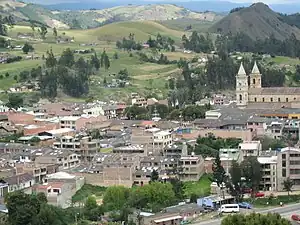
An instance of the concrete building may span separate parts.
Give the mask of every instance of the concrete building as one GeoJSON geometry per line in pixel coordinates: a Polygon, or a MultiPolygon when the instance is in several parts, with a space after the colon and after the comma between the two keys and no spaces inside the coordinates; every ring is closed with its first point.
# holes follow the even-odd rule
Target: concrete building
{"type": "Polygon", "coordinates": [[[59,166],[59,170],[70,169],[75,167],[79,165],[80,163],[80,156],[74,152],[73,152],[69,150],[51,150],[53,151],[48,151],[48,152],[40,156],[36,157],[35,162],[36,164],[41,165],[47,165],[56,164],[59,166]]]}
{"type": "Polygon", "coordinates": [[[204,173],[205,170],[204,165],[204,159],[200,156],[190,155],[192,156],[182,156],[180,159],[180,165],[182,169],[182,172],[180,172],[179,177],[181,181],[198,181],[204,173]]]}
{"type": "Polygon", "coordinates": [[[78,175],[85,177],[87,183],[100,186],[104,186],[121,185],[131,187],[134,182],[134,178],[133,175],[140,163],[140,157],[134,154],[102,154],[98,153],[94,158],[92,162],[91,166],[85,168],[78,173],[78,175]]]}
{"type": "Polygon", "coordinates": [[[24,173],[22,174],[14,175],[3,179],[8,185],[8,192],[12,192],[20,190],[28,194],[30,194],[32,190],[31,189],[34,184],[35,184],[35,180],[32,174],[28,173],[24,173]]]}
{"type": "Polygon", "coordinates": [[[40,183],[44,182],[45,179],[47,174],[49,174],[54,173],[58,171],[58,165],[54,164],[50,165],[37,165],[34,163],[19,163],[15,165],[16,173],[16,175],[27,173],[31,174],[34,178],[34,182],[36,183],[40,183]]]}
{"type": "Polygon", "coordinates": [[[160,132],[153,133],[153,142],[154,148],[164,148],[171,144],[172,144],[173,139],[172,136],[171,132],[167,131],[158,131],[160,132]]]}
{"type": "Polygon", "coordinates": [[[266,152],[266,154],[258,157],[257,159],[260,164],[261,164],[261,168],[262,176],[260,188],[261,190],[272,191],[277,191],[277,181],[278,177],[277,170],[277,156],[273,154],[269,151],[270,152],[266,152]],[[270,155],[267,154],[270,153],[270,155]]]}
{"type": "Polygon", "coordinates": [[[293,189],[298,190],[300,189],[300,149],[297,148],[287,147],[283,149],[278,154],[277,165],[278,183],[277,181],[278,186],[278,190],[283,190],[283,182],[288,178],[290,178],[294,183],[293,189]]]}
{"type": "Polygon", "coordinates": [[[89,136],[82,137],[76,136],[75,137],[69,136],[63,136],[57,141],[53,143],[53,147],[57,149],[66,150],[71,150],[73,151],[80,156],[81,161],[91,161],[96,154],[97,154],[100,149],[100,141],[98,140],[94,140],[89,136]]]}

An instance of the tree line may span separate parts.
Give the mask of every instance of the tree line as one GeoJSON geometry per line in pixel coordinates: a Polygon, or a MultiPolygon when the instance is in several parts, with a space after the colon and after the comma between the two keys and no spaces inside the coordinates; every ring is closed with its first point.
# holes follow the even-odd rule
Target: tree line
{"type": "Polygon", "coordinates": [[[300,40],[298,40],[294,34],[284,40],[277,40],[273,34],[263,40],[259,39],[253,40],[246,34],[242,32],[239,32],[235,34],[230,33],[226,35],[219,35],[215,41],[215,45],[218,52],[226,52],[228,53],[237,51],[244,52],[251,52],[259,54],[269,54],[273,56],[278,55],[282,56],[295,57],[300,57],[300,40]]]}
{"type": "Polygon", "coordinates": [[[214,50],[214,47],[213,42],[211,38],[208,33],[205,37],[203,34],[199,34],[195,31],[193,31],[190,37],[188,37],[184,34],[182,37],[182,42],[183,46],[185,49],[193,51],[197,53],[203,52],[205,53],[209,53],[214,50]]]}
{"type": "Polygon", "coordinates": [[[52,51],[53,50],[47,51],[46,56],[45,65],[42,70],[39,74],[39,83],[42,96],[49,98],[54,98],[57,96],[57,92],[59,88],[65,93],[73,97],[79,97],[83,95],[88,93],[89,89],[89,77],[94,71],[98,71],[102,66],[106,71],[110,66],[110,62],[108,57],[105,51],[102,52],[100,59],[98,57],[96,53],[94,53],[89,61],[81,57],[77,60],[75,60],[73,50],[72,52],[68,47],[57,60],[52,51]]]}
{"type": "Polygon", "coordinates": [[[11,193],[6,196],[5,200],[8,211],[8,218],[7,225],[67,225],[76,223],[80,222],[80,224],[85,225],[91,224],[86,220],[91,221],[99,221],[104,212],[102,207],[98,205],[95,198],[90,196],[85,200],[84,208],[78,208],[72,207],[65,209],[47,204],[47,199],[44,193],[40,193],[26,194],[20,191],[16,191],[11,193]]]}
{"type": "MultiPolygon", "coordinates": [[[[182,59],[178,61],[178,67],[182,69],[182,79],[171,79],[169,82],[170,93],[169,94],[169,99],[172,104],[178,103],[179,107],[183,107],[187,104],[194,104],[201,99],[207,96],[209,96],[211,91],[217,91],[229,89],[234,89],[236,84],[235,77],[238,71],[240,65],[240,61],[236,61],[227,54],[219,53],[219,55],[208,58],[208,60],[205,67],[192,67],[190,63],[182,59]]],[[[285,76],[287,72],[285,69],[278,69],[271,67],[265,67],[258,63],[259,68],[262,75],[262,87],[280,87],[284,85],[285,81],[285,76]]],[[[251,71],[254,63],[254,59],[243,58],[243,64],[248,75],[251,71]]]]}
{"type": "Polygon", "coordinates": [[[148,120],[154,117],[155,110],[159,117],[163,119],[177,120],[192,121],[199,118],[205,118],[205,113],[206,111],[211,109],[211,105],[200,106],[194,105],[190,105],[186,107],[180,109],[175,107],[169,106],[162,104],[156,104],[151,106],[143,107],[139,107],[135,105],[126,108],[125,111],[125,115],[130,119],[144,120],[148,120]]]}

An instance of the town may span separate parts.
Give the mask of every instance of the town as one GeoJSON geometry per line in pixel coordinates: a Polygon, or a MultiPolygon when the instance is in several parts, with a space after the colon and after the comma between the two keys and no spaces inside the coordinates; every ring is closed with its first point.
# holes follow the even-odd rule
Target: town
{"type": "Polygon", "coordinates": [[[228,2],[223,5],[219,0],[208,2],[178,2],[171,4],[162,1],[149,4],[143,1],[133,3],[126,0],[121,2],[81,1],[76,2],[37,0],[31,1],[6,0],[0,3],[0,220],[2,225],[205,225],[294,225],[300,223],[300,30],[299,3],[272,4],[267,0],[253,4],[228,2]]]}

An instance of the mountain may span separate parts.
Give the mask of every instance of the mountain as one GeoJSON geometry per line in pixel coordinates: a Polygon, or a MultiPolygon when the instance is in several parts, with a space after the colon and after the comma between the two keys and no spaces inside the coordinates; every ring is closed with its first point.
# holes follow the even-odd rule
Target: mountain
{"type": "MultiPolygon", "coordinates": [[[[192,0],[188,1],[180,0],[156,0],[152,1],[146,0],[135,1],[123,0],[122,1],[112,0],[108,1],[104,0],[84,0],[84,4],[77,2],[70,2],[66,0],[62,0],[55,4],[49,2],[52,1],[38,0],[34,1],[40,4],[45,4],[45,8],[46,7],[53,10],[87,10],[93,8],[98,9],[102,9],[109,8],[117,6],[125,6],[129,4],[137,5],[158,4],[175,4],[183,7],[193,11],[197,11],[201,12],[205,11],[222,12],[229,12],[232,8],[243,7],[247,7],[252,4],[250,0],[248,2],[242,3],[231,2],[230,0],[226,1],[222,1],[212,0],[211,1],[205,0],[192,0]]],[[[287,2],[284,4],[276,4],[274,3],[269,5],[271,9],[277,12],[285,13],[289,14],[296,13],[300,11],[300,4],[296,2],[287,2]]],[[[32,2],[33,0],[27,0],[28,2],[32,2]]]]}
{"type": "Polygon", "coordinates": [[[224,34],[242,32],[246,34],[253,39],[263,39],[270,36],[270,35],[274,34],[275,38],[280,40],[285,39],[293,33],[298,37],[300,37],[300,29],[295,26],[292,26],[286,22],[282,15],[271,10],[266,4],[260,3],[255,3],[249,7],[243,8],[239,8],[235,9],[225,17],[214,24],[209,30],[210,31],[216,33],[222,33],[224,34]]]}
{"type": "Polygon", "coordinates": [[[51,11],[47,9],[42,6],[34,4],[29,4],[21,2],[14,0],[0,0],[0,15],[3,16],[7,16],[11,15],[17,23],[24,22],[34,21],[35,23],[39,23],[44,24],[50,27],[64,28],[68,28],[69,26],[60,20],[61,19],[57,16],[51,11]]]}
{"type": "Polygon", "coordinates": [[[89,10],[71,11],[58,11],[54,14],[59,17],[61,21],[71,26],[75,24],[77,27],[84,28],[91,28],[114,22],[125,21],[137,21],[150,20],[159,21],[180,19],[184,18],[189,19],[193,19],[203,21],[214,21],[220,17],[217,14],[212,12],[197,13],[175,5],[167,4],[157,5],[135,5],[119,6],[111,8],[99,10],[93,9],[89,10]]]}
{"type": "Polygon", "coordinates": [[[98,10],[97,9],[81,10],[51,10],[41,5],[21,2],[14,0],[0,0],[0,15],[5,16],[12,15],[17,22],[32,21],[45,24],[50,27],[63,28],[71,28],[84,29],[97,27],[114,22],[127,21],[138,21],[149,20],[160,21],[182,19],[189,19],[212,22],[220,18],[220,16],[212,12],[204,12],[202,13],[194,12],[185,8],[170,4],[162,4],[158,5],[154,4],[148,5],[134,5],[118,6],[110,8],[98,10]]]}

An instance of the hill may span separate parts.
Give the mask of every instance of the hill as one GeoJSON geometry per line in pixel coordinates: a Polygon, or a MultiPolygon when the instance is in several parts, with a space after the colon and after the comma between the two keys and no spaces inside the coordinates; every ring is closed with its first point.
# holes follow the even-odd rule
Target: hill
{"type": "Polygon", "coordinates": [[[108,40],[113,41],[121,40],[123,37],[127,37],[130,33],[134,33],[137,41],[145,41],[151,36],[156,36],[159,32],[161,35],[165,35],[179,41],[184,33],[180,31],[170,29],[156,22],[152,21],[129,21],[125,22],[118,22],[102,26],[102,27],[87,30],[82,32],[88,35],[97,37],[98,40],[104,41],[108,40]]]}
{"type": "Polygon", "coordinates": [[[21,23],[33,21],[44,24],[50,27],[54,27],[62,29],[72,28],[77,29],[95,28],[110,23],[124,21],[142,21],[147,20],[160,21],[180,19],[183,18],[209,22],[214,21],[220,17],[216,14],[211,12],[197,13],[199,12],[193,12],[187,9],[170,4],[152,5],[146,5],[132,6],[134,5],[120,6],[99,10],[94,9],[88,10],[73,10],[57,11],[51,10],[41,5],[26,3],[15,0],[0,0],[0,15],[5,16],[12,15],[17,23],[21,23]]]}
{"type": "Polygon", "coordinates": [[[105,24],[113,22],[124,21],[138,21],[149,20],[160,21],[180,19],[184,18],[197,20],[204,21],[215,21],[218,17],[218,15],[212,12],[208,12],[200,13],[191,11],[187,9],[170,4],[164,4],[158,5],[152,4],[154,5],[146,5],[132,6],[134,5],[120,6],[106,9],[98,10],[92,10],[70,11],[57,11],[56,16],[60,17],[60,19],[71,26],[74,25],[74,21],[76,21],[76,25],[82,28],[87,28],[96,27],[105,24]]]}
{"type": "Polygon", "coordinates": [[[275,38],[282,40],[287,38],[293,33],[298,37],[300,37],[300,29],[285,22],[281,15],[273,11],[266,5],[262,3],[257,3],[250,6],[250,7],[235,9],[228,15],[214,24],[209,30],[212,32],[225,34],[232,33],[242,32],[246,34],[253,39],[264,39],[270,35],[274,34],[275,38]]]}
{"type": "Polygon", "coordinates": [[[41,23],[46,25],[50,27],[65,28],[63,29],[69,28],[69,26],[62,22],[59,17],[58,17],[51,11],[41,6],[34,4],[29,4],[14,0],[0,0],[0,15],[5,16],[7,16],[11,15],[17,23],[21,23],[33,21],[36,23],[41,23]]]}

